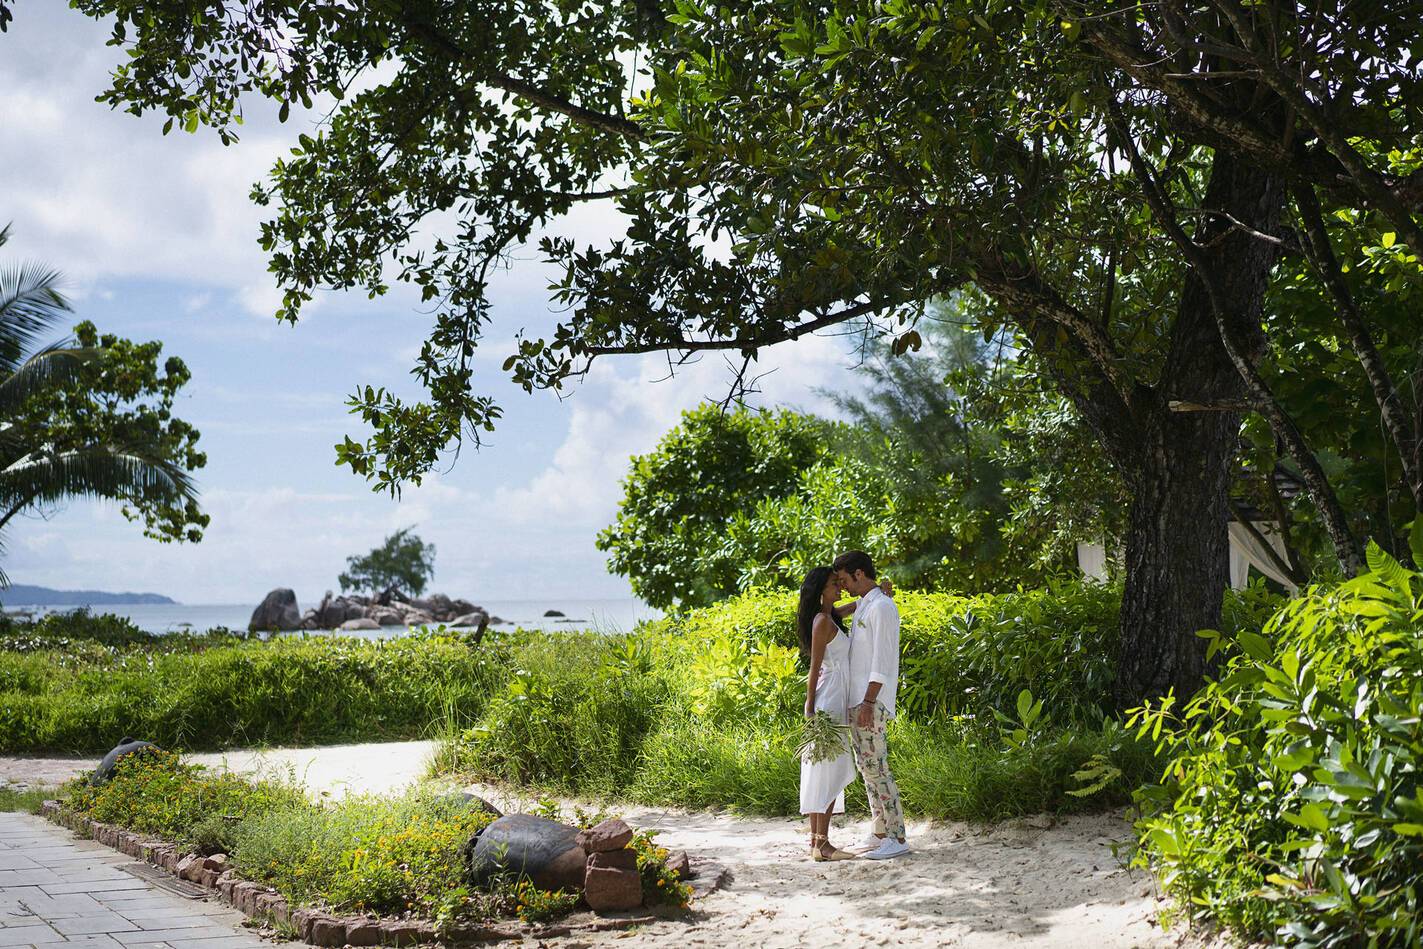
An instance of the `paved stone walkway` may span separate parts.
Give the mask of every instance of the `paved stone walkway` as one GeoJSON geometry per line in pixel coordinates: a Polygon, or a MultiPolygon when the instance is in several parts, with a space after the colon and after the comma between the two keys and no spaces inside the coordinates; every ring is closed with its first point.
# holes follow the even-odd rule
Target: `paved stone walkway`
{"type": "Polygon", "coordinates": [[[187,898],[165,891],[118,868],[135,862],[133,858],[73,834],[34,815],[0,812],[0,947],[92,947],[96,949],[270,949],[270,945],[240,926],[243,915],[216,902],[187,898]]]}

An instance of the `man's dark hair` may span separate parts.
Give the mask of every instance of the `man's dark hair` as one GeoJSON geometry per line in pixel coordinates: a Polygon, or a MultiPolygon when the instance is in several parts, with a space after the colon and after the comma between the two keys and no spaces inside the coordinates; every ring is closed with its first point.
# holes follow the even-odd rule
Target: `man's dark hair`
{"type": "Polygon", "coordinates": [[[842,570],[851,576],[858,571],[863,572],[867,578],[873,580],[877,579],[876,569],[870,556],[862,551],[850,551],[838,556],[832,564],[832,568],[838,571],[842,570]]]}

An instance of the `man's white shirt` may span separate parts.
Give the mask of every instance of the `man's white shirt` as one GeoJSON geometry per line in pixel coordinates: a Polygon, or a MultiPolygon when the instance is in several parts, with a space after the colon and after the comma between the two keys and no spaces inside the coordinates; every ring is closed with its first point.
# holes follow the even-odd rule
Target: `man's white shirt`
{"type": "Polygon", "coordinates": [[[860,599],[853,617],[849,664],[849,701],[852,706],[862,703],[870,682],[882,683],[876,700],[883,703],[889,717],[894,717],[899,663],[900,616],[893,599],[876,586],[860,599]]]}

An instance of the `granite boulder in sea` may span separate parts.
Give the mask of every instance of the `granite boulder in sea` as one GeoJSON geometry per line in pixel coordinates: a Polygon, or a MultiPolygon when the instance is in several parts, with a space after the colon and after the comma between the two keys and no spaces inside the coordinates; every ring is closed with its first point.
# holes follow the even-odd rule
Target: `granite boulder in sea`
{"type": "Polygon", "coordinates": [[[452,627],[482,629],[492,622],[488,612],[468,600],[436,594],[423,598],[409,598],[393,588],[375,596],[348,594],[336,596],[328,590],[317,607],[300,613],[294,592],[285,587],[270,592],[253,614],[248,626],[251,631],[276,631],[332,629],[366,629],[440,624],[452,627]]]}

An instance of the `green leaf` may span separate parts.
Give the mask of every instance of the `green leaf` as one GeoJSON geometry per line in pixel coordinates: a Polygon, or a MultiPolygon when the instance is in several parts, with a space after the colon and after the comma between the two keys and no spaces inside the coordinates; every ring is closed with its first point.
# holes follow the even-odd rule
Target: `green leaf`
{"type": "Polygon", "coordinates": [[[1396,232],[1385,232],[1381,238],[1381,245],[1385,248],[1392,248],[1396,242],[1396,232]]]}
{"type": "Polygon", "coordinates": [[[1180,856],[1180,846],[1174,833],[1162,827],[1156,827],[1151,829],[1148,836],[1151,842],[1164,854],[1171,856],[1180,856]]]}
{"type": "Polygon", "coordinates": [[[1273,651],[1269,641],[1263,635],[1247,630],[1242,630],[1237,637],[1243,651],[1252,658],[1262,663],[1270,661],[1273,657],[1273,651]]]}
{"type": "Polygon", "coordinates": [[[1328,818],[1320,807],[1312,802],[1306,802],[1301,808],[1299,814],[1284,813],[1283,817],[1286,821],[1306,829],[1322,833],[1328,831],[1331,825],[1328,818]]]}
{"type": "Polygon", "coordinates": [[[1423,568],[1423,514],[1419,514],[1412,523],[1409,535],[1409,542],[1415,564],[1423,568]]]}
{"type": "Polygon", "coordinates": [[[1410,595],[1410,581],[1413,574],[1402,566],[1395,558],[1372,541],[1370,541],[1366,553],[1367,560],[1370,570],[1392,589],[1402,593],[1406,596],[1410,595]]]}

